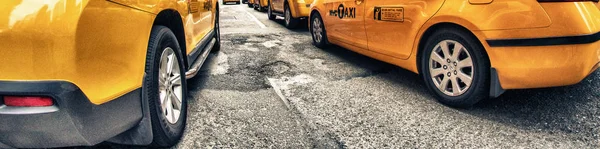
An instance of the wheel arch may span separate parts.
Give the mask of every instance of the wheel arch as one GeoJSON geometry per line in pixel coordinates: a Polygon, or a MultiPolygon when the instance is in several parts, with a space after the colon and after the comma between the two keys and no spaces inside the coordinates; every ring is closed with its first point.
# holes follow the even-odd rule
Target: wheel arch
{"type": "Polygon", "coordinates": [[[420,68],[422,62],[421,61],[421,57],[425,47],[427,41],[433,33],[438,30],[444,28],[452,28],[463,31],[464,32],[474,39],[476,39],[475,44],[477,44],[482,50],[483,48],[483,53],[486,59],[491,62],[489,57],[488,52],[481,40],[478,36],[465,26],[456,23],[448,22],[441,22],[434,24],[429,27],[424,31],[422,33],[420,37],[417,42],[416,59],[417,72],[422,75],[422,71],[420,68]]]}
{"type": "Polygon", "coordinates": [[[327,30],[327,26],[325,25],[326,23],[326,19],[324,19],[322,15],[320,13],[319,9],[317,8],[313,8],[309,14],[308,18],[309,22],[308,24],[307,22],[307,26],[310,30],[311,28],[312,22],[310,22],[312,17],[314,17],[312,16],[316,14],[320,15],[321,15],[323,25],[323,27],[326,31],[327,30]]]}
{"type": "MultiPolygon", "coordinates": [[[[185,32],[182,18],[179,12],[175,10],[171,9],[166,9],[161,11],[160,11],[156,17],[153,23],[153,26],[161,25],[166,27],[170,29],[174,33],[176,37],[181,50],[180,52],[185,55],[187,50],[185,32]]],[[[184,65],[187,70],[188,63],[187,59],[183,57],[184,65]]]]}

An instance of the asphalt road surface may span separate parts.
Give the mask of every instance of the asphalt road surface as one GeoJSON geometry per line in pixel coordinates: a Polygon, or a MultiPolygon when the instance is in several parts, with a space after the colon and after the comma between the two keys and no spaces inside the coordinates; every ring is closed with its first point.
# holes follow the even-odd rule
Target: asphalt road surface
{"type": "MultiPolygon", "coordinates": [[[[499,98],[484,101],[469,109],[454,109],[438,103],[428,91],[418,75],[389,64],[335,46],[322,50],[311,45],[311,37],[304,22],[297,30],[289,30],[284,27],[282,17],[277,21],[268,21],[266,13],[256,11],[244,4],[221,6],[222,52],[210,55],[202,73],[189,81],[190,94],[188,122],[183,140],[175,148],[408,148],[590,148],[600,148],[600,70],[594,73],[579,84],[565,87],[508,91],[499,98]]],[[[106,148],[132,148],[127,146],[104,143],[95,147],[106,148]]]]}

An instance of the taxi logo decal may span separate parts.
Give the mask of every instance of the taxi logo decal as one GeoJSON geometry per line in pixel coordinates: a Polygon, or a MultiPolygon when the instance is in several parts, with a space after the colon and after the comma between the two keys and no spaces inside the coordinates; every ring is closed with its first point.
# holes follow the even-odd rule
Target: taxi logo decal
{"type": "Polygon", "coordinates": [[[374,10],[374,19],[377,20],[384,21],[388,21],[403,22],[404,20],[404,8],[402,7],[375,7],[374,10]]]}
{"type": "Polygon", "coordinates": [[[356,18],[356,8],[354,7],[344,7],[344,5],[342,4],[340,4],[337,10],[330,10],[329,13],[330,16],[336,16],[340,18],[340,19],[347,18],[356,18]]]}

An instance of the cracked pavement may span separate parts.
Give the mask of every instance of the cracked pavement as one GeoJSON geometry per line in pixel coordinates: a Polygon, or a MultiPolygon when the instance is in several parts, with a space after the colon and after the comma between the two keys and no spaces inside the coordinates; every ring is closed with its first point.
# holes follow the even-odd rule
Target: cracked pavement
{"type": "MultiPolygon", "coordinates": [[[[469,109],[454,109],[438,103],[428,91],[418,75],[395,66],[360,55],[343,48],[334,46],[326,49],[320,49],[313,46],[305,23],[295,30],[289,30],[284,27],[281,18],[276,21],[268,20],[265,13],[256,11],[244,5],[221,5],[222,49],[219,53],[211,54],[204,66],[201,74],[188,81],[190,94],[188,122],[183,139],[175,148],[386,148],[600,148],[600,70],[594,73],[580,83],[572,86],[541,89],[509,90],[499,98],[483,101],[469,109]]],[[[128,148],[132,147],[105,143],[97,147],[128,148]]]]}

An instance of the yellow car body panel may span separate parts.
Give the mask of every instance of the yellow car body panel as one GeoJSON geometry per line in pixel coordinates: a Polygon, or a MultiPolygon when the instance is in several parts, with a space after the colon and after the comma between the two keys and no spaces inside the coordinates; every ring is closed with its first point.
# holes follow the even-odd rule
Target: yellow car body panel
{"type": "Polygon", "coordinates": [[[252,1],[255,5],[263,8],[267,8],[269,3],[269,0],[252,0],[252,1]]]}
{"type": "Polygon", "coordinates": [[[543,39],[577,36],[588,36],[600,32],[600,9],[600,4],[593,2],[571,2],[539,3],[535,1],[509,0],[459,0],[455,1],[443,0],[365,0],[361,1],[347,0],[317,0],[311,5],[312,15],[318,14],[322,17],[329,42],[377,59],[399,66],[416,73],[420,73],[418,69],[419,44],[423,41],[425,33],[430,29],[447,24],[459,26],[471,32],[479,41],[485,50],[491,63],[491,67],[496,69],[502,89],[514,89],[562,86],[578,83],[597,68],[600,61],[600,43],[596,40],[584,43],[566,44],[545,43],[543,39]],[[397,17],[377,18],[375,7],[382,8],[392,8],[385,11],[402,12],[397,17]],[[354,8],[349,10],[353,14],[340,16],[338,12],[341,3],[345,8],[354,8]],[[511,43],[512,45],[502,45],[512,40],[525,41],[541,41],[542,45],[535,45],[535,43],[511,43]]]}
{"type": "Polygon", "coordinates": [[[141,88],[146,74],[147,57],[149,46],[149,40],[158,40],[150,35],[158,29],[169,34],[169,30],[175,37],[182,54],[188,54],[181,58],[186,73],[193,62],[201,60],[218,41],[218,28],[215,28],[218,5],[217,0],[43,0],[9,0],[0,2],[0,90],[0,134],[8,137],[0,137],[0,148],[40,148],[74,146],[90,146],[105,141],[135,145],[147,145],[153,142],[152,125],[148,95],[143,93],[153,86],[141,88]],[[43,97],[51,99],[52,104],[43,106],[26,106],[4,105],[8,96],[19,97],[43,97]]]}
{"type": "Polygon", "coordinates": [[[289,5],[291,14],[292,17],[297,18],[308,17],[310,13],[310,4],[312,4],[313,0],[271,0],[271,5],[273,6],[273,10],[277,12],[284,12],[284,7],[286,3],[289,5]]]}
{"type": "Polygon", "coordinates": [[[13,81],[32,81],[59,80],[71,82],[79,87],[93,104],[105,103],[141,87],[144,73],[146,53],[151,29],[156,15],[162,10],[174,10],[180,12],[184,25],[187,49],[186,53],[190,53],[192,48],[214,27],[214,7],[211,0],[191,0],[197,3],[199,11],[188,14],[187,2],[163,0],[157,1],[149,0],[133,1],[117,0],[113,2],[101,0],[47,0],[42,2],[33,0],[7,1],[0,2],[0,45],[0,55],[3,63],[0,67],[0,80],[13,81]]]}

